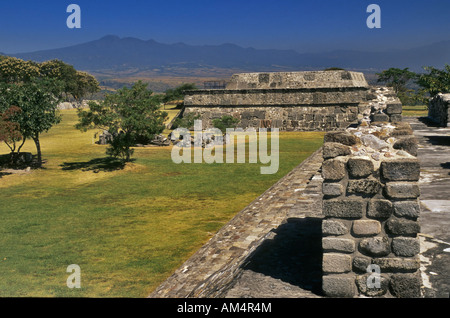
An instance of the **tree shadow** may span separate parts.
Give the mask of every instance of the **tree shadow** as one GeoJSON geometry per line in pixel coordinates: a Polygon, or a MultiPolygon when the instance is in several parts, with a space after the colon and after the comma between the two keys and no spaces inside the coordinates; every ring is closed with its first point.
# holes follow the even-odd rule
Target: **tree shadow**
{"type": "Polygon", "coordinates": [[[450,136],[447,136],[437,135],[435,136],[425,136],[432,145],[437,145],[450,146],[450,136]]]}
{"type": "Polygon", "coordinates": [[[286,223],[281,225],[275,230],[276,236],[263,242],[246,260],[242,268],[263,274],[310,291],[318,295],[322,295],[322,232],[321,228],[322,218],[306,217],[308,218],[289,218],[286,223]]]}
{"type": "Polygon", "coordinates": [[[67,171],[74,170],[101,172],[100,171],[106,172],[110,172],[124,169],[126,164],[124,161],[111,157],[106,157],[102,158],[98,158],[83,162],[64,162],[61,166],[63,170],[69,170],[67,171]]]}

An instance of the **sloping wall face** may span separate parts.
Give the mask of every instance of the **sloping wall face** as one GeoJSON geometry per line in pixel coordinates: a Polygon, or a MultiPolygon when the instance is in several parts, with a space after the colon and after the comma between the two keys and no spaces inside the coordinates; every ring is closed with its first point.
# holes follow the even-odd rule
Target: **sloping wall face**
{"type": "Polygon", "coordinates": [[[323,71],[321,72],[261,73],[251,73],[237,74],[232,77],[226,89],[216,90],[202,90],[188,91],[184,101],[185,109],[184,115],[192,113],[200,116],[204,129],[212,126],[212,121],[225,115],[230,115],[240,120],[238,127],[243,128],[277,128],[283,131],[327,131],[345,128],[352,124],[360,123],[364,120],[391,121],[401,121],[401,116],[390,116],[401,114],[401,104],[391,90],[369,87],[362,73],[342,71],[323,71]],[[389,114],[385,111],[388,105],[400,105],[400,112],[389,114]],[[377,118],[372,116],[379,113],[384,115],[377,118]]]}

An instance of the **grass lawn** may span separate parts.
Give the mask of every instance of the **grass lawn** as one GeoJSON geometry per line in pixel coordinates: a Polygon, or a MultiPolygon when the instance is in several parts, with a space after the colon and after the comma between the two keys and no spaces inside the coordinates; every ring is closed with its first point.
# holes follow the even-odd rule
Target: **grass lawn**
{"type": "MultiPolygon", "coordinates": [[[[135,150],[135,161],[126,165],[124,169],[113,169],[105,154],[105,146],[94,144],[94,130],[83,134],[72,127],[78,119],[74,110],[67,110],[63,112],[63,122],[42,136],[43,157],[46,161],[44,168],[27,174],[0,175],[0,297],[145,297],[212,236],[216,231],[253,200],[323,144],[323,133],[292,132],[280,133],[280,169],[275,175],[260,175],[260,164],[174,164],[171,159],[171,147],[140,148],[135,150]],[[65,270],[72,263],[81,267],[81,289],[70,289],[65,285],[69,274],[65,270]]],[[[34,142],[28,141],[23,150],[35,153],[34,142]]],[[[8,153],[6,146],[0,145],[0,154],[8,153]]]]}
{"type": "Polygon", "coordinates": [[[420,105],[412,106],[404,105],[403,107],[402,114],[403,116],[418,117],[424,117],[428,116],[428,109],[426,105],[420,105]]]}

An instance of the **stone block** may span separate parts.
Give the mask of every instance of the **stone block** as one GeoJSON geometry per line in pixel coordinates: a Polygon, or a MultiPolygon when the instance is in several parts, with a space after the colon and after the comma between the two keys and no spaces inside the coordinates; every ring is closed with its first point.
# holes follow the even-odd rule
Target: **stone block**
{"type": "Polygon", "coordinates": [[[378,193],[381,188],[382,187],[380,182],[374,178],[368,178],[366,179],[352,179],[348,181],[347,190],[348,194],[349,193],[375,194],[378,193]]]}
{"type": "Polygon", "coordinates": [[[414,156],[417,156],[418,146],[418,142],[416,137],[414,136],[406,136],[401,138],[394,143],[393,148],[396,149],[403,150],[414,156]]]}
{"type": "Polygon", "coordinates": [[[323,220],[322,223],[322,234],[327,235],[344,235],[348,233],[349,231],[346,225],[343,223],[337,220],[323,220]]]}
{"type": "Polygon", "coordinates": [[[390,254],[390,246],[389,241],[387,237],[373,237],[371,238],[367,238],[360,241],[359,246],[360,249],[362,253],[369,256],[378,257],[386,256],[390,254]]]}
{"type": "Polygon", "coordinates": [[[395,235],[399,235],[414,236],[418,233],[420,232],[420,227],[419,222],[401,218],[390,218],[386,223],[386,230],[390,233],[395,235]]]}
{"type": "Polygon", "coordinates": [[[346,175],[345,163],[342,161],[335,159],[331,159],[323,162],[322,167],[322,176],[324,180],[338,181],[344,178],[346,175]]]}
{"type": "Polygon", "coordinates": [[[389,116],[390,120],[390,122],[396,123],[401,122],[402,122],[403,118],[404,117],[400,114],[393,114],[389,116]]]}
{"type": "Polygon", "coordinates": [[[389,181],[418,181],[420,176],[420,165],[418,159],[413,159],[405,158],[407,159],[389,161],[385,161],[381,163],[381,167],[382,177],[389,181]]]}
{"type": "Polygon", "coordinates": [[[333,199],[329,200],[323,200],[323,214],[328,217],[349,218],[360,218],[364,215],[366,208],[367,204],[364,200],[354,199],[333,199]]]}
{"type": "Polygon", "coordinates": [[[372,274],[368,273],[364,275],[358,275],[356,279],[356,284],[359,292],[364,295],[369,297],[373,297],[382,296],[386,294],[389,289],[389,277],[385,275],[380,275],[376,277],[372,274]],[[376,280],[380,280],[377,283],[376,280]]]}
{"type": "Polygon", "coordinates": [[[420,189],[417,183],[418,182],[388,182],[387,184],[386,182],[385,192],[386,196],[390,198],[397,199],[414,199],[419,197],[420,195],[420,189]]]}
{"type": "Polygon", "coordinates": [[[322,280],[322,289],[325,295],[329,297],[344,298],[351,298],[355,296],[356,292],[356,288],[353,276],[352,277],[337,275],[325,275],[322,280]]]}
{"type": "Polygon", "coordinates": [[[370,160],[358,158],[350,158],[347,163],[348,171],[349,172],[349,176],[355,178],[359,178],[366,177],[372,174],[374,170],[374,165],[372,161],[370,160]]]}
{"type": "Polygon", "coordinates": [[[383,113],[377,113],[372,115],[372,121],[375,122],[389,122],[390,120],[389,116],[387,114],[383,113]]]}
{"type": "Polygon", "coordinates": [[[324,142],[334,142],[349,146],[355,145],[358,141],[357,137],[349,133],[345,132],[329,132],[325,134],[324,138],[324,142]]]}
{"type": "Polygon", "coordinates": [[[353,239],[349,239],[332,237],[327,237],[322,239],[322,247],[324,251],[332,252],[336,252],[351,253],[355,251],[355,242],[353,239]]]}
{"type": "Polygon", "coordinates": [[[404,237],[397,237],[392,239],[392,249],[394,253],[398,256],[411,257],[417,255],[420,251],[420,242],[418,238],[404,237]]]}
{"type": "Polygon", "coordinates": [[[388,200],[380,199],[373,199],[369,201],[368,206],[367,215],[368,217],[377,218],[388,218],[392,215],[393,211],[394,211],[392,202],[388,200]]]}
{"type": "Polygon", "coordinates": [[[366,273],[367,271],[368,266],[371,264],[371,259],[369,258],[357,256],[353,259],[352,267],[354,272],[366,273]]]}
{"type": "Polygon", "coordinates": [[[323,146],[323,158],[325,159],[334,158],[338,156],[343,156],[350,155],[351,153],[349,146],[344,145],[340,143],[334,142],[325,142],[323,146]]]}
{"type": "Polygon", "coordinates": [[[390,283],[390,289],[393,296],[400,298],[421,298],[421,293],[420,291],[422,283],[421,277],[416,273],[414,274],[395,274],[391,276],[390,283]]]}
{"type": "Polygon", "coordinates": [[[354,235],[359,236],[370,236],[379,234],[381,231],[381,225],[379,221],[373,220],[355,220],[354,222],[353,220],[352,230],[354,235]]]}
{"type": "Polygon", "coordinates": [[[396,216],[401,217],[413,218],[414,219],[418,218],[420,214],[420,206],[419,201],[416,200],[412,201],[398,201],[393,203],[394,213],[396,216]]]}
{"type": "Polygon", "coordinates": [[[420,261],[418,257],[410,258],[401,258],[395,257],[393,258],[377,258],[373,259],[373,264],[380,266],[381,272],[413,272],[417,271],[420,267],[420,261]]]}
{"type": "Polygon", "coordinates": [[[344,193],[343,186],[339,183],[329,183],[323,182],[322,187],[322,193],[327,196],[339,196],[344,193]]]}
{"type": "Polygon", "coordinates": [[[352,259],[350,255],[338,253],[324,253],[323,255],[322,268],[323,272],[328,273],[343,273],[350,272],[352,268],[352,259]]]}
{"type": "Polygon", "coordinates": [[[388,115],[397,114],[401,114],[402,112],[402,104],[400,103],[395,103],[391,104],[387,104],[386,107],[386,112],[388,115]]]}

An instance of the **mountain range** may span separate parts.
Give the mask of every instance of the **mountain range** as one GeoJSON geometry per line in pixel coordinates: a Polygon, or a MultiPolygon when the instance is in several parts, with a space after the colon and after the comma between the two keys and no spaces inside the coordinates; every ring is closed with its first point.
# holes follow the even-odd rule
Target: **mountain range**
{"type": "Polygon", "coordinates": [[[159,72],[165,75],[178,75],[188,76],[195,70],[234,69],[248,71],[314,70],[332,67],[338,67],[353,70],[376,72],[392,67],[403,68],[409,67],[412,71],[421,71],[423,66],[433,66],[441,69],[446,63],[450,65],[450,41],[445,41],[411,49],[369,52],[350,50],[342,50],[319,53],[299,53],[293,50],[244,48],[234,44],[210,45],[190,45],[182,43],[168,44],[159,43],[153,40],[143,40],[130,37],[120,38],[112,34],[93,41],[62,48],[15,54],[10,55],[27,60],[33,60],[39,62],[56,58],[73,65],[78,69],[98,73],[105,71],[130,74],[147,71],[159,72]]]}

